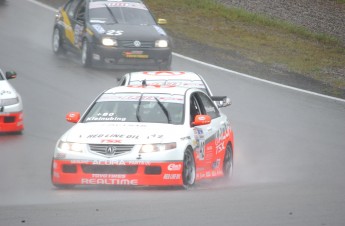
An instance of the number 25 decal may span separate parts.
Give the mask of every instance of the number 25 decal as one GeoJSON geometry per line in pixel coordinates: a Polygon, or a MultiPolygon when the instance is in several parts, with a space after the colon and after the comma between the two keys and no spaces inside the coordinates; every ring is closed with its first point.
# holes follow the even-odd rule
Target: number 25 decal
{"type": "Polygon", "coordinates": [[[106,33],[106,35],[117,36],[118,36],[122,35],[124,31],[122,30],[108,30],[106,33]]]}

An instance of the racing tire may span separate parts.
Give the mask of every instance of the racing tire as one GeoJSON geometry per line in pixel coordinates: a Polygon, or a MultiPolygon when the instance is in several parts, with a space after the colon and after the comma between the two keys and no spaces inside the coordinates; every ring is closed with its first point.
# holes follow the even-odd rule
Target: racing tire
{"type": "Polygon", "coordinates": [[[196,176],[196,170],[195,161],[193,153],[193,151],[191,148],[187,148],[184,154],[183,167],[182,175],[183,183],[183,188],[187,189],[191,187],[195,184],[196,176]]]}
{"type": "Polygon", "coordinates": [[[88,43],[87,39],[84,39],[82,46],[81,59],[81,60],[83,67],[88,68],[92,67],[92,50],[91,50],[89,42],[88,43]]]}
{"type": "Polygon", "coordinates": [[[233,171],[233,151],[231,145],[232,144],[228,144],[226,148],[226,149],[223,162],[223,179],[230,179],[232,175],[233,171]]]}
{"type": "Polygon", "coordinates": [[[56,27],[55,26],[53,33],[52,42],[52,46],[53,52],[57,55],[63,54],[65,53],[65,49],[63,47],[63,40],[61,35],[61,31],[56,27]]]}

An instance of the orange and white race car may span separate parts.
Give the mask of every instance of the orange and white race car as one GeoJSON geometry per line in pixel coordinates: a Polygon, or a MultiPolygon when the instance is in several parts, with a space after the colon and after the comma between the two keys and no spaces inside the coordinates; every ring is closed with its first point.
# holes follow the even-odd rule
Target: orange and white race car
{"type": "Polygon", "coordinates": [[[20,132],[24,129],[23,118],[23,107],[21,97],[16,91],[12,85],[8,81],[8,79],[12,79],[16,78],[16,73],[12,71],[8,71],[4,74],[0,69],[0,133],[16,132],[20,132]]]}
{"type": "Polygon", "coordinates": [[[232,172],[234,143],[233,132],[227,117],[215,105],[213,100],[227,97],[209,97],[206,93],[199,89],[183,87],[150,85],[117,86],[101,93],[81,116],[79,112],[72,112],[67,115],[67,121],[77,123],[63,135],[57,142],[52,162],[51,173],[52,183],[58,187],[67,187],[75,185],[91,185],[102,184],[106,185],[163,186],[180,186],[186,188],[194,185],[196,181],[209,178],[229,178],[232,172]]]}

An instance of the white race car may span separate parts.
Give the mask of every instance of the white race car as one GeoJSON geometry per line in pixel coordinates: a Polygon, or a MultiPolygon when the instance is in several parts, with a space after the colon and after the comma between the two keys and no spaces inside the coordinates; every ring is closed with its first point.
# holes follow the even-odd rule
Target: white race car
{"type": "Polygon", "coordinates": [[[97,184],[112,185],[128,185],[179,186],[187,188],[200,179],[223,177],[227,178],[231,175],[233,164],[233,153],[234,147],[233,132],[226,116],[215,105],[211,98],[205,93],[199,89],[182,87],[150,85],[123,86],[117,87],[108,90],[99,95],[82,116],[77,112],[67,113],[66,120],[76,124],[63,135],[57,142],[52,162],[51,174],[52,182],[56,187],[67,187],[75,185],[93,185],[97,184]]]}
{"type": "Polygon", "coordinates": [[[20,96],[7,80],[10,79],[16,78],[16,73],[12,71],[7,71],[5,75],[0,69],[0,133],[15,132],[20,132],[24,129],[23,118],[23,108],[22,101],[20,96]]]}

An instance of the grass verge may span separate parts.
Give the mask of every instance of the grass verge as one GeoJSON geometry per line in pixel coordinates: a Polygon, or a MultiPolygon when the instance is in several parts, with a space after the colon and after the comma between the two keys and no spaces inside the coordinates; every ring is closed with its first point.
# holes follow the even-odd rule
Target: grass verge
{"type": "MultiPolygon", "coordinates": [[[[253,14],[240,9],[228,8],[211,0],[145,0],[145,4],[149,7],[156,17],[168,19],[168,23],[165,27],[173,37],[180,38],[186,40],[193,40],[201,44],[220,49],[224,51],[234,52],[246,58],[256,62],[265,64],[273,67],[277,65],[287,71],[319,81],[320,83],[328,85],[337,89],[345,90],[345,49],[343,44],[335,38],[324,34],[313,33],[301,27],[296,26],[280,20],[274,20],[263,15],[253,14]]],[[[335,97],[339,94],[334,93],[335,97]]]]}

